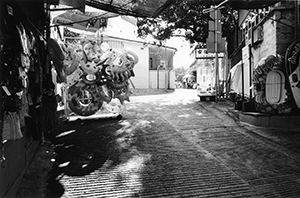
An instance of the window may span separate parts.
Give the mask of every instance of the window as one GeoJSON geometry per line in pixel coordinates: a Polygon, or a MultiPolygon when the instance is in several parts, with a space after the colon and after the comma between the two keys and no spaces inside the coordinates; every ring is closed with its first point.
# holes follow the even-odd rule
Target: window
{"type": "Polygon", "coordinates": [[[153,68],[153,59],[151,58],[149,58],[149,65],[151,71],[153,68]]]}

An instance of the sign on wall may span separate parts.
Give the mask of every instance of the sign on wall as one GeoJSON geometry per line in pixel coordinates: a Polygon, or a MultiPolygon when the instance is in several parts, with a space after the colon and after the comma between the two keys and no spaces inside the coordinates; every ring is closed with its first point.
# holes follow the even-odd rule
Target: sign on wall
{"type": "MultiPolygon", "coordinates": [[[[206,48],[202,49],[204,48],[196,48],[195,51],[195,58],[198,59],[211,59],[215,58],[215,53],[209,53],[206,48]]],[[[225,57],[224,56],[224,53],[218,53],[218,57],[221,58],[225,57]]]]}

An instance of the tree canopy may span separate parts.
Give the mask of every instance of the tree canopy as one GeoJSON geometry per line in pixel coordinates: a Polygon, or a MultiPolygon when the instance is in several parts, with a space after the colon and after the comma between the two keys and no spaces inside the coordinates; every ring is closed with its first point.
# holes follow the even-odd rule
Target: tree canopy
{"type": "Polygon", "coordinates": [[[176,81],[182,82],[183,81],[183,77],[189,70],[188,68],[181,66],[183,67],[179,67],[174,69],[175,73],[175,77],[176,81]]]}
{"type": "MultiPolygon", "coordinates": [[[[162,41],[170,38],[174,36],[183,36],[192,43],[198,43],[200,42],[205,43],[208,36],[208,22],[210,18],[208,13],[204,13],[203,10],[211,7],[211,5],[220,3],[221,0],[206,1],[196,0],[175,0],[173,4],[169,7],[156,18],[146,18],[138,19],[138,37],[145,37],[151,34],[155,40],[162,41]]],[[[227,37],[231,35],[234,30],[237,18],[235,17],[236,15],[235,11],[228,7],[222,7],[221,12],[222,34],[223,37],[227,37]]]]}

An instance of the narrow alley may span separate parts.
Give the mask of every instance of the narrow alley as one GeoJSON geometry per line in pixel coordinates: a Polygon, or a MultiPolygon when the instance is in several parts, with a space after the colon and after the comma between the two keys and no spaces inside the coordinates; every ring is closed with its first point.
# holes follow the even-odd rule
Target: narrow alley
{"type": "MultiPolygon", "coordinates": [[[[123,119],[107,119],[78,121],[61,124],[49,137],[53,145],[55,161],[51,158],[53,162],[53,166],[41,184],[42,194],[32,194],[35,190],[25,189],[24,183],[18,193],[18,197],[92,197],[114,198],[119,197],[225,197],[299,197],[300,191],[300,160],[297,154],[300,154],[300,134],[296,130],[285,131],[285,140],[290,142],[291,147],[279,144],[255,134],[255,130],[263,131],[263,129],[245,125],[234,120],[226,111],[233,108],[228,102],[202,102],[197,98],[195,90],[187,89],[176,89],[174,93],[158,95],[131,97],[131,102],[126,104],[126,111],[122,114],[123,119]]],[[[270,130],[274,140],[276,135],[281,133],[270,130]]],[[[36,186],[30,186],[26,188],[39,188],[36,186]]]]}

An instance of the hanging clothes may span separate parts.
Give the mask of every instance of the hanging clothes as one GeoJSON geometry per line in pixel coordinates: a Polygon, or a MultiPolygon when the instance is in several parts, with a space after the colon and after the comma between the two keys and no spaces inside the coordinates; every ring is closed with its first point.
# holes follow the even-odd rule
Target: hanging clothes
{"type": "Polygon", "coordinates": [[[19,139],[23,137],[23,135],[21,131],[20,123],[20,119],[18,113],[16,112],[5,112],[4,119],[3,128],[2,139],[5,140],[15,140],[19,139]]]}

